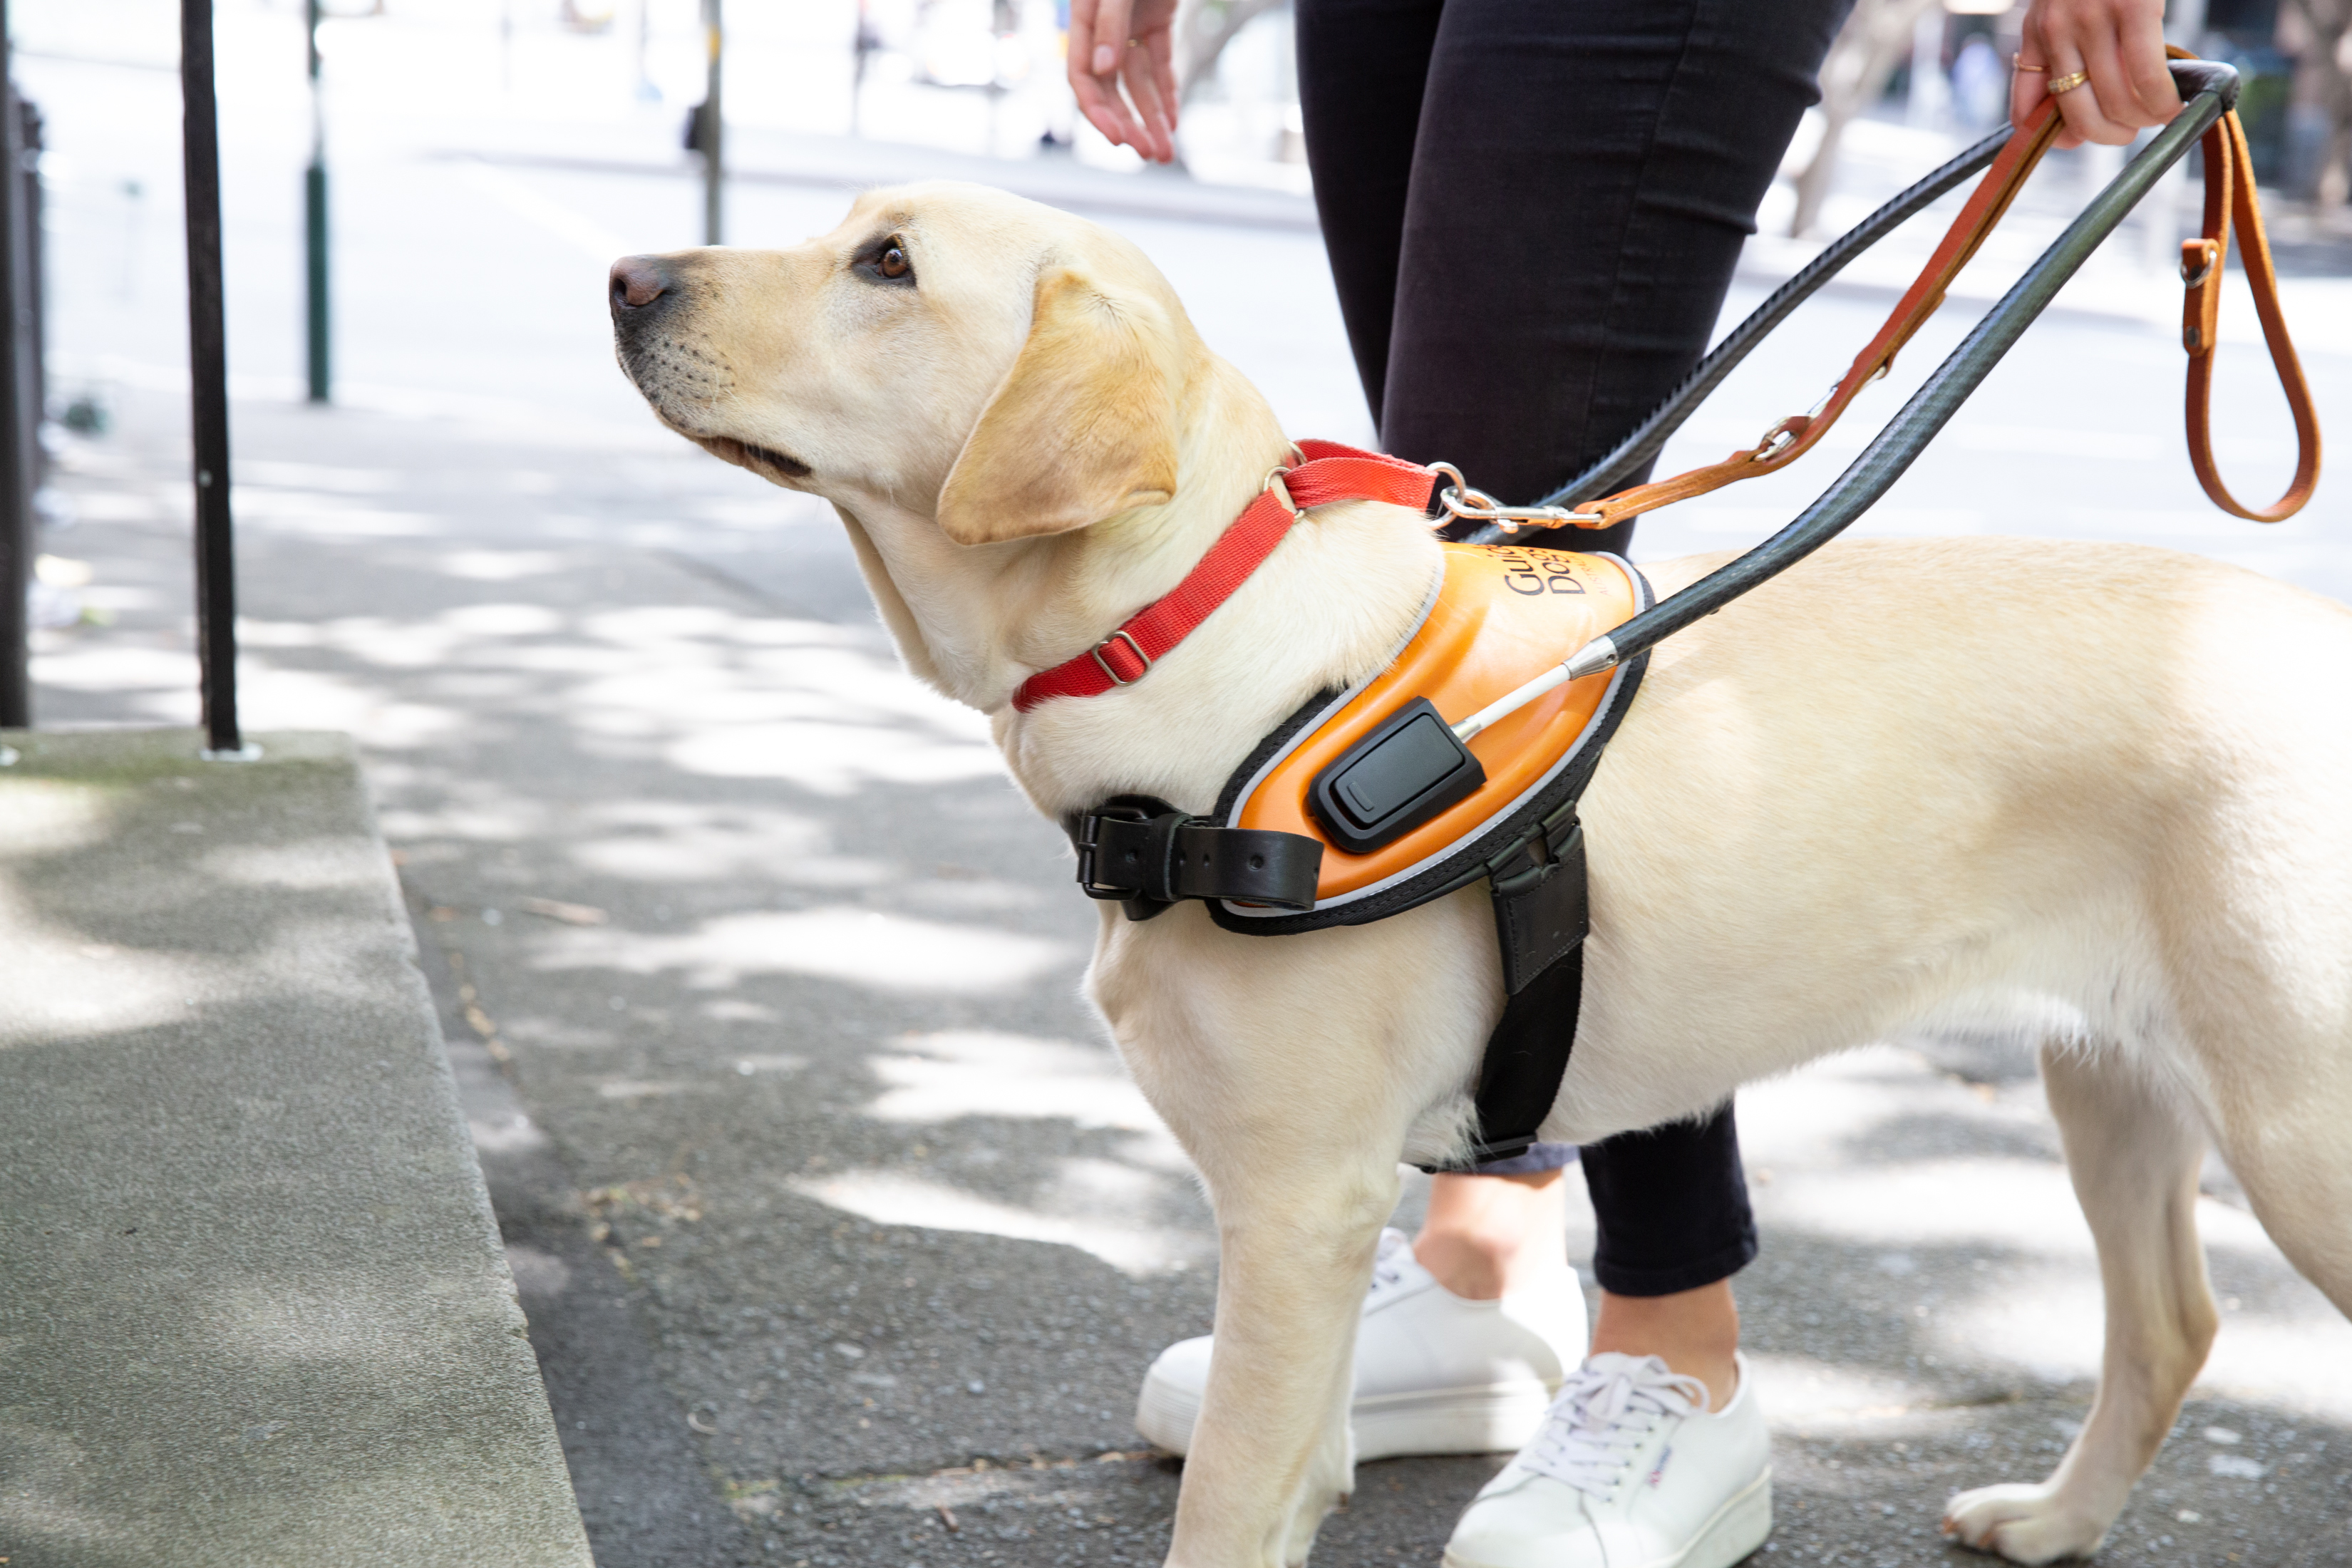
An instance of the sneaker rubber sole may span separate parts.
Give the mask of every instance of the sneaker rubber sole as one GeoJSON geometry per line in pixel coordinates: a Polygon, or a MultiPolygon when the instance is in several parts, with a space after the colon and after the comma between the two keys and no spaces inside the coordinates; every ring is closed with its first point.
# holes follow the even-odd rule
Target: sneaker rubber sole
{"type": "MultiPolygon", "coordinates": [[[[1770,1485],[1771,1474],[1769,1466],[1757,1479],[1724,1502],[1679,1553],[1638,1563],[1627,1563],[1622,1568],[1731,1568],[1759,1550],[1770,1535],[1773,1522],[1770,1485]]],[[[1458,1555],[1449,1548],[1442,1558],[1443,1568],[1492,1568],[1486,1564],[1458,1555]]]]}
{"type": "MultiPolygon", "coordinates": [[[[1532,1379],[1511,1383],[1425,1391],[1360,1399],[1352,1406],[1351,1420],[1359,1462],[1393,1457],[1510,1452],[1528,1442],[1546,1415],[1556,1386],[1532,1379]]],[[[1136,1427],[1141,1436],[1163,1450],[1181,1456],[1187,1453],[1199,1411],[1198,1398],[1186,1389],[1147,1376],[1139,1401],[1136,1427]]]]}

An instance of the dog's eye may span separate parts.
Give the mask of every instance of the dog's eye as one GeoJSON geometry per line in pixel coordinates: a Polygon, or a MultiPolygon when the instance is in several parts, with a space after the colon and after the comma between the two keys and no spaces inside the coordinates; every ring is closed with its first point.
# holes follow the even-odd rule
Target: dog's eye
{"type": "Polygon", "coordinates": [[[914,269],[902,240],[898,236],[889,236],[867,243],[856,256],[853,269],[872,280],[911,288],[916,286],[914,269]]]}

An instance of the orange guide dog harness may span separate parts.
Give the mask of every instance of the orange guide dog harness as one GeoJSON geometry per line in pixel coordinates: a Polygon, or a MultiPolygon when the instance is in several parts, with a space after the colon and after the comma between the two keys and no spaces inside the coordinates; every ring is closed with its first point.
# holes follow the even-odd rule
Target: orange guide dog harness
{"type": "Polygon", "coordinates": [[[1213,815],[1229,827],[1298,834],[1324,841],[1311,910],[1297,912],[1228,899],[1215,907],[1218,923],[1235,930],[1291,931],[1381,919],[1475,879],[1489,850],[1540,816],[1557,785],[1595,743],[1599,720],[1620,712],[1633,682],[1625,668],[1568,682],[1467,742],[1486,777],[1461,799],[1379,847],[1356,851],[1338,838],[1350,825],[1345,800],[1318,804],[1310,799],[1316,780],[1416,697],[1449,721],[1478,710],[1572,648],[1623,622],[1649,603],[1646,582],[1617,557],[1524,547],[1444,545],[1444,565],[1407,639],[1381,672],[1349,691],[1320,697],[1276,732],[1236,774],[1213,815]]]}
{"type": "MultiPolygon", "coordinates": [[[[1557,1089],[1580,1005],[1587,918],[1582,837],[1574,806],[1640,682],[1647,657],[1559,686],[1460,742],[1447,727],[1516,689],[1570,648],[1621,624],[1652,602],[1646,580],[1618,557],[1516,546],[1449,543],[1409,632],[1375,673],[1350,688],[1319,692],[1266,738],[1229,778],[1213,815],[1198,818],[1152,796],[1121,795],[1065,822],[1079,854],[1078,883],[1092,897],[1122,900],[1130,920],[1151,920],[1188,897],[1206,900],[1217,924],[1246,934],[1278,935],[1381,920],[1485,879],[1491,885],[1508,1000],[1481,1071],[1475,1163],[1507,1158],[1528,1147],[1557,1089]]],[[[1438,476],[1431,469],[1329,443],[1302,442],[1300,464],[1280,472],[1181,584],[1085,653],[1029,679],[1013,695],[1016,710],[1131,684],[1216,609],[1286,535],[1300,505],[1373,499],[1427,511],[1438,476]]]]}
{"type": "MultiPolygon", "coordinates": [[[[1507,999],[1475,1082],[1474,1139],[1458,1170],[1495,1162],[1528,1149],[1558,1095],[1577,1027],[1588,921],[1585,854],[1575,806],[1641,682],[1650,644],[1786,566],[1845,524],[1833,516],[1824,527],[1805,521],[1655,608],[1642,575],[1619,558],[1510,545],[1450,542],[1412,627],[1381,669],[1352,688],[1319,692],[1262,742],[1229,778],[1212,815],[1198,818],[1152,796],[1124,795],[1066,819],[1083,890],[1149,921],[1187,898],[1204,900],[1215,923],[1236,933],[1282,935],[1380,920],[1486,880],[1495,907],[1507,999]]],[[[1371,499],[1430,513],[1441,474],[1455,481],[1441,499],[1458,521],[1599,527],[1783,467],[1804,453],[1925,322],[2060,130],[2053,100],[2001,150],[1920,277],[1822,405],[1778,423],[1759,445],[1716,464],[1563,509],[1501,507],[1444,465],[1422,466],[1329,443],[1305,442],[1181,584],[1085,652],[1024,681],[1013,699],[1017,710],[1130,685],[1208,617],[1284,540],[1302,507],[1371,499]]],[[[2175,68],[2208,110],[2204,237],[2183,245],[2189,451],[2201,485],[2223,510],[2265,522],[2293,514],[2309,499],[2318,477],[2318,425],[2282,317],[2228,68],[2175,68]],[[2206,416],[2221,269],[2233,223],[2266,341],[2297,428],[2297,472],[2279,502],[2256,510],[2231,496],[2212,462],[2206,416]]],[[[1703,367],[1652,423],[1713,384],[1703,367]]],[[[1948,417],[1920,393],[1925,436],[1948,417]]],[[[1848,477],[1876,463],[1874,446],[1848,477]]]]}

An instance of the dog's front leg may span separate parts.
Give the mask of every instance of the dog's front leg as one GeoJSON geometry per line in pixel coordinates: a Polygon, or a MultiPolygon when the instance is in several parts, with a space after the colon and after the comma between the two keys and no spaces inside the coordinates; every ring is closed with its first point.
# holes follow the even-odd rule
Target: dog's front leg
{"type": "Polygon", "coordinates": [[[1303,1563],[1318,1524],[1351,1489],[1353,1455],[1349,1424],[1355,1331],[1381,1225],[1395,1205],[1398,1187],[1394,1163],[1367,1164],[1360,1151],[1331,1152],[1331,1163],[1313,1167],[1289,1161],[1211,1176],[1211,1194],[1218,1215],[1221,1257],[1214,1349],[1202,1408],[1187,1463],[1169,1563],[1185,1568],[1280,1568],[1303,1563]]]}
{"type": "Polygon", "coordinates": [[[1182,910],[1146,924],[1107,923],[1090,984],[1139,1082],[1196,1163],[1217,1215],[1221,1269],[1212,1363],[1189,1453],[1169,1562],[1179,1568],[1282,1568],[1303,1562],[1318,1524],[1350,1487],[1353,1343],[1380,1234],[1399,1196],[1398,1159],[1417,1118],[1459,1096],[1501,998],[1486,899],[1464,896],[1375,925],[1268,940],[1231,935],[1182,910]]]}

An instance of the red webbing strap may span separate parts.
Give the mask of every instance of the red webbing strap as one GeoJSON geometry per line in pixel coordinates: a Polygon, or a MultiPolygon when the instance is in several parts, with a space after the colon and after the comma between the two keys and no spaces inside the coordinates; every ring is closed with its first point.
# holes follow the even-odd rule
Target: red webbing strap
{"type": "Polygon", "coordinates": [[[1136,681],[1228,599],[1284,539],[1300,509],[1342,500],[1373,500],[1425,510],[1436,479],[1429,470],[1392,458],[1320,440],[1298,444],[1307,462],[1280,472],[1280,489],[1270,482],[1173,591],[1136,614],[1094,647],[1023,681],[1012,699],[1016,711],[1025,712],[1054,697],[1092,697],[1136,681]]]}
{"type": "Polygon", "coordinates": [[[1343,500],[1375,500],[1427,510],[1438,477],[1427,468],[1388,455],[1368,452],[1337,443],[1310,439],[1297,444],[1307,462],[1283,474],[1284,482],[1295,504],[1303,509],[1343,500]]]}

